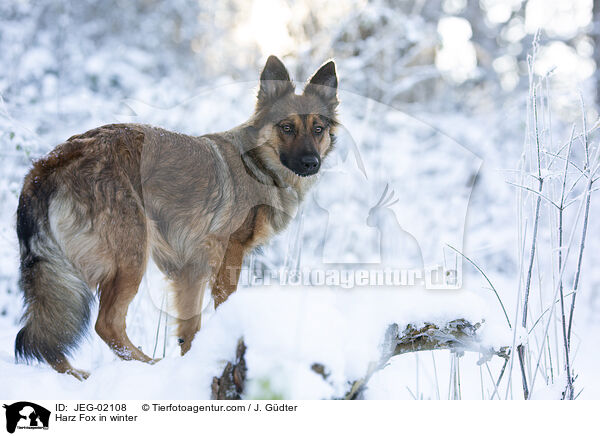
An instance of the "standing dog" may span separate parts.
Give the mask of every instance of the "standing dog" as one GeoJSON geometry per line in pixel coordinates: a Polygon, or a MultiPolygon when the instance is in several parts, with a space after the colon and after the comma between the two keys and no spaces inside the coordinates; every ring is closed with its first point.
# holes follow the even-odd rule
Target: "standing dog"
{"type": "Polygon", "coordinates": [[[244,254],[285,228],[308,189],[314,182],[322,160],[331,149],[336,125],[337,75],[332,61],[323,65],[311,78],[300,95],[296,94],[286,68],[278,58],[270,56],[262,72],[255,112],[246,123],[225,132],[192,137],[148,126],[133,124],[108,125],[74,136],[35,163],[25,179],[17,212],[17,231],[20,245],[21,281],[25,301],[24,326],[16,336],[15,351],[16,358],[44,360],[59,372],[85,378],[88,374],[72,367],[66,357],[86,332],[96,287],[99,295],[99,311],[95,326],[97,333],[121,359],[152,362],[151,358],[132,344],[126,333],[126,317],[129,305],[136,294],[150,255],[170,282],[178,315],[177,332],[182,354],[187,352],[200,325],[203,289],[211,285],[215,306],[222,304],[236,289],[244,254]]]}

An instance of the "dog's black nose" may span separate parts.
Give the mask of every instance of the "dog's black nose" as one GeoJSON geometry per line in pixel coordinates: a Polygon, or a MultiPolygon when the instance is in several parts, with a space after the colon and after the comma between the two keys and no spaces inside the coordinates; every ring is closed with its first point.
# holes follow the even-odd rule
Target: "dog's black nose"
{"type": "Polygon", "coordinates": [[[313,174],[317,172],[320,166],[320,159],[317,155],[309,154],[310,155],[305,155],[301,157],[301,164],[302,168],[307,175],[313,174]]]}

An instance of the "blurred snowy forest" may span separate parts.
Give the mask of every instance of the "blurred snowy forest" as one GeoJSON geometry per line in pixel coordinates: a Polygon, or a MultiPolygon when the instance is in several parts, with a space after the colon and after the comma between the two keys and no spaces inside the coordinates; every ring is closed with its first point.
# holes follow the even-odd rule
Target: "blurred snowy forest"
{"type": "MultiPolygon", "coordinates": [[[[389,236],[383,222],[364,224],[387,184],[400,201],[391,208],[399,226],[419,241],[425,263],[462,263],[462,288],[483,301],[466,310],[471,314],[482,304],[486,324],[506,331],[493,337],[509,338],[508,346],[529,343],[526,367],[528,383],[538,376],[532,398],[561,398],[566,384],[562,326],[556,288],[564,295],[567,314],[575,290],[578,294],[570,355],[576,397],[600,399],[600,380],[595,371],[600,354],[595,344],[600,333],[600,237],[599,203],[586,188],[586,169],[593,168],[598,139],[594,134],[598,111],[600,44],[600,3],[589,0],[347,0],[326,3],[314,0],[101,1],[12,0],[0,2],[0,363],[8,395],[17,392],[14,379],[28,369],[15,365],[12,348],[22,308],[18,285],[18,247],[15,231],[15,212],[22,181],[31,161],[72,135],[109,122],[141,122],[193,135],[225,130],[247,119],[251,114],[259,72],[269,54],[280,56],[299,85],[326,59],[334,58],[339,76],[342,130],[339,149],[301,213],[284,234],[249,259],[251,270],[310,267],[322,263],[357,263],[381,254],[376,231],[389,236]],[[544,199],[536,216],[537,190],[535,144],[541,142],[545,196],[558,202],[563,178],[562,167],[570,136],[569,157],[575,164],[564,172],[573,206],[564,212],[565,228],[573,230],[572,249],[562,271],[558,263],[556,208],[544,199]],[[583,220],[577,205],[592,197],[581,265],[577,263],[583,220]],[[521,330],[523,295],[530,288],[529,324],[521,330]],[[454,246],[485,273],[486,277],[447,246],[454,246]],[[538,249],[529,269],[530,245],[538,249]],[[532,241],[533,226],[538,227],[537,240],[532,241]],[[328,240],[338,251],[328,252],[328,240]]],[[[514,352],[505,376],[496,384],[503,361],[476,364],[480,357],[430,351],[398,356],[372,379],[365,398],[522,398],[519,363],[514,352]]],[[[264,397],[276,390],[281,397],[338,397],[345,392],[343,383],[361,370],[340,364],[339,386],[306,391],[320,382],[312,381],[301,389],[287,379],[310,377],[283,362],[281,376],[255,388],[249,396],[264,397]]],[[[138,342],[165,355],[176,355],[176,343],[166,331],[158,338],[161,303],[155,295],[152,304],[138,303],[129,323],[138,342]]],[[[107,377],[117,374],[103,366],[114,358],[96,337],[75,358],[107,377]]],[[[358,323],[371,324],[378,311],[361,312],[344,299],[358,323]]],[[[256,381],[278,371],[255,358],[256,381]]],[[[60,397],[68,381],[49,383],[43,396],[60,397]]],[[[416,323],[424,321],[417,306],[401,319],[416,323]]],[[[111,396],[100,387],[85,391],[89,397],[111,396]]],[[[208,373],[197,395],[208,397],[208,373]]],[[[372,290],[367,307],[373,307],[380,291],[372,290]]],[[[328,322],[322,307],[313,320],[328,322]]]]}

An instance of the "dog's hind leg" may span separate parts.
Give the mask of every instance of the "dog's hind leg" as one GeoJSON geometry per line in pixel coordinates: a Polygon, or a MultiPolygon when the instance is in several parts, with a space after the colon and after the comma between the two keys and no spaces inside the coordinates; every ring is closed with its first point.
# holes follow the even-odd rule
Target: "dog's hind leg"
{"type": "Polygon", "coordinates": [[[72,375],[79,380],[82,381],[88,378],[90,374],[89,372],[79,369],[73,368],[68,361],[67,359],[55,361],[50,362],[51,367],[58,372],[72,375]]]}
{"type": "Polygon", "coordinates": [[[101,283],[99,287],[100,297],[99,312],[95,328],[99,335],[119,357],[125,360],[135,360],[154,363],[152,359],[132,344],[126,333],[126,317],[129,305],[137,293],[143,274],[143,269],[132,268],[128,269],[120,268],[113,277],[101,283]]]}

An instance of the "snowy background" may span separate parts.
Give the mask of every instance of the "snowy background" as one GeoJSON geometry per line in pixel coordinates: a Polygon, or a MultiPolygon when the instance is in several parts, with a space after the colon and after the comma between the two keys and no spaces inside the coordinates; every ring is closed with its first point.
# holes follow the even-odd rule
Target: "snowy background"
{"type": "MultiPolygon", "coordinates": [[[[585,197],[577,168],[583,168],[582,111],[590,131],[597,120],[597,30],[591,1],[451,0],[378,1],[351,0],[327,4],[315,1],[104,1],[55,2],[22,0],[0,3],[0,372],[0,398],[209,398],[211,381],[234,356],[238,337],[245,337],[249,381],[245,398],[339,398],[376,358],[387,326],[465,319],[483,323],[481,343],[489,347],[529,343],[528,374],[537,373],[532,398],[560,398],[566,380],[559,308],[554,302],[557,277],[556,211],[546,200],[542,203],[531,290],[528,328],[509,329],[519,324],[537,196],[508,182],[535,187],[529,175],[538,171],[530,148],[535,141],[530,82],[534,83],[548,197],[555,200],[560,191],[562,163],[551,156],[564,153],[572,127],[576,128],[571,158],[578,165],[568,172],[572,204],[565,212],[566,235],[575,234],[563,277],[566,294],[572,291],[583,222],[576,209],[585,197]],[[208,303],[202,328],[189,355],[179,358],[162,277],[151,264],[128,316],[128,334],[147,354],[165,358],[155,366],[118,361],[93,331],[74,356],[73,364],[93,374],[83,385],[70,376],[58,375],[46,366],[14,364],[13,345],[23,304],[18,286],[18,247],[15,231],[15,212],[21,185],[30,163],[70,136],[113,121],[147,123],[193,135],[225,130],[245,121],[252,111],[259,72],[269,53],[281,57],[299,88],[326,58],[335,58],[339,76],[341,129],[338,146],[325,165],[319,181],[289,229],[248,259],[240,290],[215,312],[208,303]],[[356,270],[374,265],[409,268],[437,265],[458,270],[460,290],[427,290],[377,286],[294,284],[282,279],[280,271],[356,270]],[[535,62],[529,75],[527,59],[537,30],[541,31],[535,62]],[[462,252],[482,270],[498,292],[498,299],[485,277],[448,246],[462,252]],[[313,363],[323,363],[330,374],[327,380],[310,370],[313,363]],[[393,206],[374,208],[387,186],[393,206]],[[255,277],[274,276],[271,284],[255,277]]],[[[366,399],[523,398],[518,360],[512,360],[497,390],[494,386],[504,362],[497,357],[482,365],[476,352],[458,356],[446,350],[399,355],[371,379],[366,399]]],[[[600,399],[600,379],[596,374],[600,329],[599,206],[592,195],[570,356],[578,398],[600,399]]],[[[593,152],[599,143],[591,131],[588,144],[593,152]]]]}

